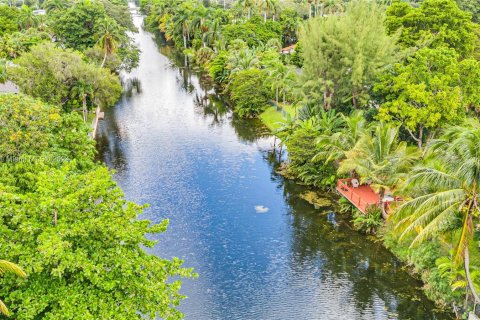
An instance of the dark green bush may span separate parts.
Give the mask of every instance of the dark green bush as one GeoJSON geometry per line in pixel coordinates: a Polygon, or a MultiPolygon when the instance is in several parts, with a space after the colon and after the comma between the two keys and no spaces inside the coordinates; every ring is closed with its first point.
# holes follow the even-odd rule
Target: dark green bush
{"type": "Polygon", "coordinates": [[[236,39],[240,39],[246,42],[249,47],[253,47],[257,46],[261,43],[265,44],[269,40],[273,38],[281,40],[282,35],[282,31],[280,23],[272,21],[268,21],[265,23],[256,17],[254,17],[245,23],[239,24],[231,24],[224,27],[223,34],[224,38],[227,44],[236,39]]]}
{"type": "Polygon", "coordinates": [[[255,117],[262,112],[267,106],[272,96],[270,88],[265,85],[265,78],[268,76],[264,70],[254,69],[247,69],[249,70],[244,70],[234,73],[230,76],[231,81],[228,87],[230,94],[230,96],[234,104],[234,110],[242,117],[255,117]]]}

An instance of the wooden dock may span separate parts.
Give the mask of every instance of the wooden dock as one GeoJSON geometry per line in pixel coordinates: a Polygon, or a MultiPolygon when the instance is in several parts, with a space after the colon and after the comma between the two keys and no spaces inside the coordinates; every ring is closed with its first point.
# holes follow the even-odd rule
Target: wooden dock
{"type": "Polygon", "coordinates": [[[380,198],[378,194],[368,185],[361,185],[355,188],[351,184],[351,179],[339,179],[337,182],[337,191],[347,199],[360,211],[365,214],[368,210],[368,208],[374,207],[380,205],[380,198]]]}

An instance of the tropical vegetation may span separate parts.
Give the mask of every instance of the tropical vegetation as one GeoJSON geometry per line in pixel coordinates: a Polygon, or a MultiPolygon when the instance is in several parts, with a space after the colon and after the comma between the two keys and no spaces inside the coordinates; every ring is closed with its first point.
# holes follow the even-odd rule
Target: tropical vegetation
{"type": "MultiPolygon", "coordinates": [[[[396,206],[371,208],[367,214],[353,212],[354,226],[377,237],[424,279],[426,293],[440,305],[453,308],[459,317],[475,311],[480,299],[480,253],[477,243],[480,236],[478,198],[479,193],[480,93],[480,7],[478,0],[371,1],[313,0],[140,0],[146,28],[159,34],[184,54],[186,66],[200,69],[226,95],[237,117],[260,117],[280,140],[279,171],[311,187],[332,190],[338,178],[353,177],[371,185],[382,201],[387,195],[403,199],[396,206]],[[289,157],[280,157],[286,148],[289,157]]],[[[176,308],[182,299],[179,278],[195,276],[178,259],[166,260],[147,254],[145,249],[155,245],[144,235],[166,231],[166,221],[155,226],[138,218],[144,207],[126,201],[107,168],[94,162],[94,149],[85,123],[91,110],[112,106],[122,93],[119,74],[136,67],[140,55],[130,35],[136,31],[124,0],[15,1],[5,0],[0,3],[0,82],[13,81],[20,87],[21,95],[0,95],[0,132],[0,227],[4,238],[0,246],[0,298],[0,311],[18,319],[57,318],[102,318],[115,319],[158,318],[175,319],[183,317],[176,308]],[[35,11],[44,8],[45,16],[35,11]],[[2,271],[13,271],[17,276],[2,271]]]]}
{"type": "Polygon", "coordinates": [[[168,220],[155,224],[139,217],[146,206],[127,201],[106,166],[95,161],[95,149],[88,120],[92,110],[102,110],[115,104],[122,92],[120,73],[138,65],[139,53],[129,33],[136,31],[125,0],[78,1],[48,0],[43,2],[25,1],[19,5],[10,1],[0,5],[0,84],[12,80],[19,88],[20,94],[0,94],[0,257],[0,314],[16,319],[139,319],[149,318],[178,319],[184,317],[177,307],[185,297],[179,293],[182,278],[195,276],[192,270],[183,267],[180,259],[163,259],[147,252],[155,245],[149,235],[165,232],[168,220]]]}
{"type": "Polygon", "coordinates": [[[478,119],[480,103],[480,35],[478,1],[455,0],[395,1],[390,2],[352,1],[201,1],[141,0],[148,29],[158,32],[185,54],[189,65],[203,70],[229,98],[233,109],[239,117],[260,117],[281,141],[277,152],[289,151],[278,171],[312,187],[332,190],[338,178],[354,177],[369,185],[379,194],[381,204],[386,196],[404,199],[399,205],[372,207],[367,214],[353,212],[354,225],[360,230],[376,235],[399,257],[411,265],[424,281],[426,293],[440,305],[452,307],[459,317],[474,310],[479,301],[480,279],[476,276],[480,255],[476,241],[480,235],[478,226],[477,189],[480,158],[477,149],[480,125],[478,119]]]}

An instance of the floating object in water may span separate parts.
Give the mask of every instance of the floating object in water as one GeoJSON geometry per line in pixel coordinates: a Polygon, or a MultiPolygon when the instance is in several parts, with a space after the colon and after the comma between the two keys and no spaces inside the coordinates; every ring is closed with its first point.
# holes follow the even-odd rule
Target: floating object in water
{"type": "Polygon", "coordinates": [[[269,208],[262,205],[258,205],[254,207],[257,213],[265,213],[269,211],[269,208]]]}

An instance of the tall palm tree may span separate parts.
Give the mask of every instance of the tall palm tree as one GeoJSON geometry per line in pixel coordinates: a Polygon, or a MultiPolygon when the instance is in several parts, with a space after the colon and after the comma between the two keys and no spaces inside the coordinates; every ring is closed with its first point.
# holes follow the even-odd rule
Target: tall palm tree
{"type": "Polygon", "coordinates": [[[359,176],[362,183],[370,182],[372,187],[379,193],[380,206],[382,210],[382,214],[386,219],[387,213],[384,204],[385,191],[388,189],[395,191],[405,179],[405,177],[419,156],[418,151],[415,147],[408,146],[406,142],[398,140],[399,128],[385,123],[378,123],[372,131],[366,131],[360,138],[353,148],[345,153],[346,158],[339,163],[338,173],[343,174],[355,172],[359,176]]]}
{"type": "Polygon", "coordinates": [[[176,34],[181,34],[183,39],[184,44],[184,48],[187,49],[188,47],[188,43],[190,40],[191,27],[192,23],[190,15],[188,11],[184,10],[181,11],[175,15],[174,25],[174,29],[176,34]]]}
{"type": "Polygon", "coordinates": [[[393,219],[398,223],[396,228],[401,231],[401,240],[410,235],[416,235],[410,246],[414,246],[435,236],[445,233],[454,220],[462,219],[461,232],[456,247],[454,260],[456,264],[463,263],[467,282],[475,304],[479,303],[480,299],[475,288],[470,272],[470,261],[469,248],[473,240],[474,220],[478,219],[480,212],[479,204],[480,198],[480,142],[480,123],[476,120],[471,120],[463,126],[450,127],[441,138],[433,143],[425,164],[414,170],[412,175],[407,182],[415,191],[414,198],[402,204],[394,214],[393,219]]]}
{"type": "Polygon", "coordinates": [[[104,52],[104,56],[101,65],[102,68],[105,63],[108,56],[113,54],[117,51],[118,47],[122,40],[122,33],[118,24],[112,19],[107,18],[100,23],[99,30],[97,33],[98,41],[97,39],[97,44],[101,47],[104,52]]]}
{"type": "Polygon", "coordinates": [[[210,20],[207,15],[208,14],[207,10],[203,7],[199,7],[201,8],[198,8],[192,13],[193,17],[191,23],[191,30],[194,34],[196,30],[200,31],[200,32],[202,36],[202,46],[206,48],[206,37],[210,27],[209,20],[210,20]]]}
{"type": "MultiPolygon", "coordinates": [[[[4,260],[0,260],[0,275],[2,275],[6,273],[12,273],[22,278],[26,278],[27,276],[25,272],[17,265],[11,262],[4,260]]],[[[0,314],[2,314],[6,316],[10,316],[10,312],[7,307],[1,299],[0,301],[0,314]]]]}
{"type": "Polygon", "coordinates": [[[321,16],[335,14],[342,12],[344,9],[344,7],[341,1],[337,0],[323,0],[320,5],[321,15],[321,16]]]}
{"type": "Polygon", "coordinates": [[[52,12],[58,10],[62,10],[66,8],[69,4],[69,1],[61,0],[46,0],[42,5],[43,8],[48,12],[52,12]]]}
{"type": "Polygon", "coordinates": [[[244,11],[247,11],[247,16],[249,20],[251,16],[251,14],[252,8],[256,5],[255,0],[238,0],[238,4],[242,7],[244,11]]]}
{"type": "Polygon", "coordinates": [[[257,1],[257,5],[264,13],[264,21],[265,23],[267,19],[267,15],[272,12],[274,12],[272,19],[273,21],[275,18],[275,13],[278,8],[278,4],[277,0],[259,0],[257,1]]]}
{"type": "Polygon", "coordinates": [[[215,19],[207,21],[208,29],[205,35],[205,42],[210,46],[212,46],[218,41],[222,38],[221,25],[220,20],[218,19],[215,19]]]}

